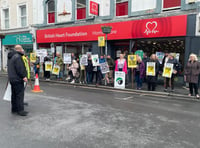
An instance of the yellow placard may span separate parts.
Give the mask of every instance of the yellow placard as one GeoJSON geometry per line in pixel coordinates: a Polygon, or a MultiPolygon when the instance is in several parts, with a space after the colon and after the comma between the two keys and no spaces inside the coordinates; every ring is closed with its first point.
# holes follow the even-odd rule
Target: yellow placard
{"type": "Polygon", "coordinates": [[[152,66],[148,66],[148,69],[147,70],[149,75],[155,76],[155,74],[154,67],[152,66]]]}
{"type": "Polygon", "coordinates": [[[137,62],[136,55],[128,55],[128,68],[136,68],[137,66],[137,62]]]}
{"type": "Polygon", "coordinates": [[[53,69],[52,74],[59,75],[60,69],[61,68],[57,65],[54,65],[53,69]]]}
{"type": "Polygon", "coordinates": [[[154,62],[147,62],[147,66],[146,73],[147,76],[155,76],[155,67],[156,63],[154,62]]]}
{"type": "Polygon", "coordinates": [[[35,63],[36,61],[36,53],[30,53],[30,62],[35,63]]]}
{"type": "Polygon", "coordinates": [[[104,47],[105,45],[105,37],[103,36],[99,36],[98,39],[98,46],[100,47],[104,47]]]}
{"type": "Polygon", "coordinates": [[[171,78],[173,70],[173,64],[172,64],[166,63],[168,64],[165,64],[163,72],[163,76],[162,74],[163,77],[171,78]]]}
{"type": "Polygon", "coordinates": [[[52,62],[50,62],[46,61],[45,64],[45,71],[52,71],[52,64],[53,66],[52,62]]]}

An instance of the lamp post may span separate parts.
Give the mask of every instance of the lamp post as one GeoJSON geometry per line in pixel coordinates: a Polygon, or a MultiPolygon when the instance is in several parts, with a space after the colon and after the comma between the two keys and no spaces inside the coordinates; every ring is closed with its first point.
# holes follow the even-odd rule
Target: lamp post
{"type": "Polygon", "coordinates": [[[107,54],[107,34],[111,33],[112,26],[102,26],[101,28],[103,33],[106,35],[106,40],[105,51],[106,56],[107,54]]]}

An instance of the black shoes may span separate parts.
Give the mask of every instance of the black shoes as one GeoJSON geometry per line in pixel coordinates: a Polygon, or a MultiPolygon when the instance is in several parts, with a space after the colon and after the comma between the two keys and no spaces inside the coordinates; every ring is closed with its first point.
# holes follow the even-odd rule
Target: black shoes
{"type": "Polygon", "coordinates": [[[12,114],[15,114],[21,116],[27,116],[28,114],[28,112],[26,111],[21,111],[17,112],[15,111],[11,111],[12,114]]]}

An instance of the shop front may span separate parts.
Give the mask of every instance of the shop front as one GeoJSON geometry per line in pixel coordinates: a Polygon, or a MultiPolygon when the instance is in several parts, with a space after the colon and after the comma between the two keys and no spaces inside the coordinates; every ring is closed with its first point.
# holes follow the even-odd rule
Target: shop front
{"type": "Polygon", "coordinates": [[[28,33],[22,33],[20,34],[10,34],[6,35],[4,39],[2,39],[2,50],[3,48],[2,52],[4,56],[3,57],[3,69],[5,70],[7,66],[6,67],[7,63],[7,55],[13,48],[14,50],[14,46],[18,44],[22,46],[25,51],[26,55],[30,55],[28,54],[33,51],[33,43],[32,34],[28,33]]]}
{"type": "Polygon", "coordinates": [[[182,15],[178,16],[174,16],[148,19],[117,22],[101,24],[67,27],[61,28],[45,29],[37,30],[37,43],[40,48],[44,48],[44,44],[50,48],[52,43],[55,45],[62,46],[62,53],[67,52],[84,53],[90,51],[96,54],[100,54],[102,50],[98,46],[98,36],[104,36],[101,29],[102,26],[111,26],[112,28],[111,32],[108,36],[108,52],[114,59],[118,57],[120,53],[126,52],[129,53],[133,53],[138,50],[142,50],[150,55],[152,53],[168,51],[169,52],[175,52],[180,54],[180,59],[184,64],[185,52],[185,39],[187,35],[187,15],[182,15]]]}

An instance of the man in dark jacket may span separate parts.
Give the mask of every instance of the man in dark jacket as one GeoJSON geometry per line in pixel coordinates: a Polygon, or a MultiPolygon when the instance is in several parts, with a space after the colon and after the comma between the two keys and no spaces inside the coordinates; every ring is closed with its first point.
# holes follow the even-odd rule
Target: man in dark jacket
{"type": "Polygon", "coordinates": [[[23,49],[22,46],[18,45],[16,45],[15,48],[15,50],[8,53],[8,76],[11,86],[11,112],[15,114],[17,114],[21,116],[25,116],[29,113],[25,111],[24,110],[24,82],[27,82],[27,73],[26,68],[22,59],[22,53],[23,49]]]}
{"type": "Polygon", "coordinates": [[[176,58],[174,57],[173,53],[171,53],[168,55],[168,59],[167,63],[173,64],[173,70],[171,78],[166,78],[166,83],[164,91],[167,91],[168,87],[171,87],[171,92],[174,92],[174,79],[178,72],[179,70],[180,72],[180,64],[176,58]]]}

